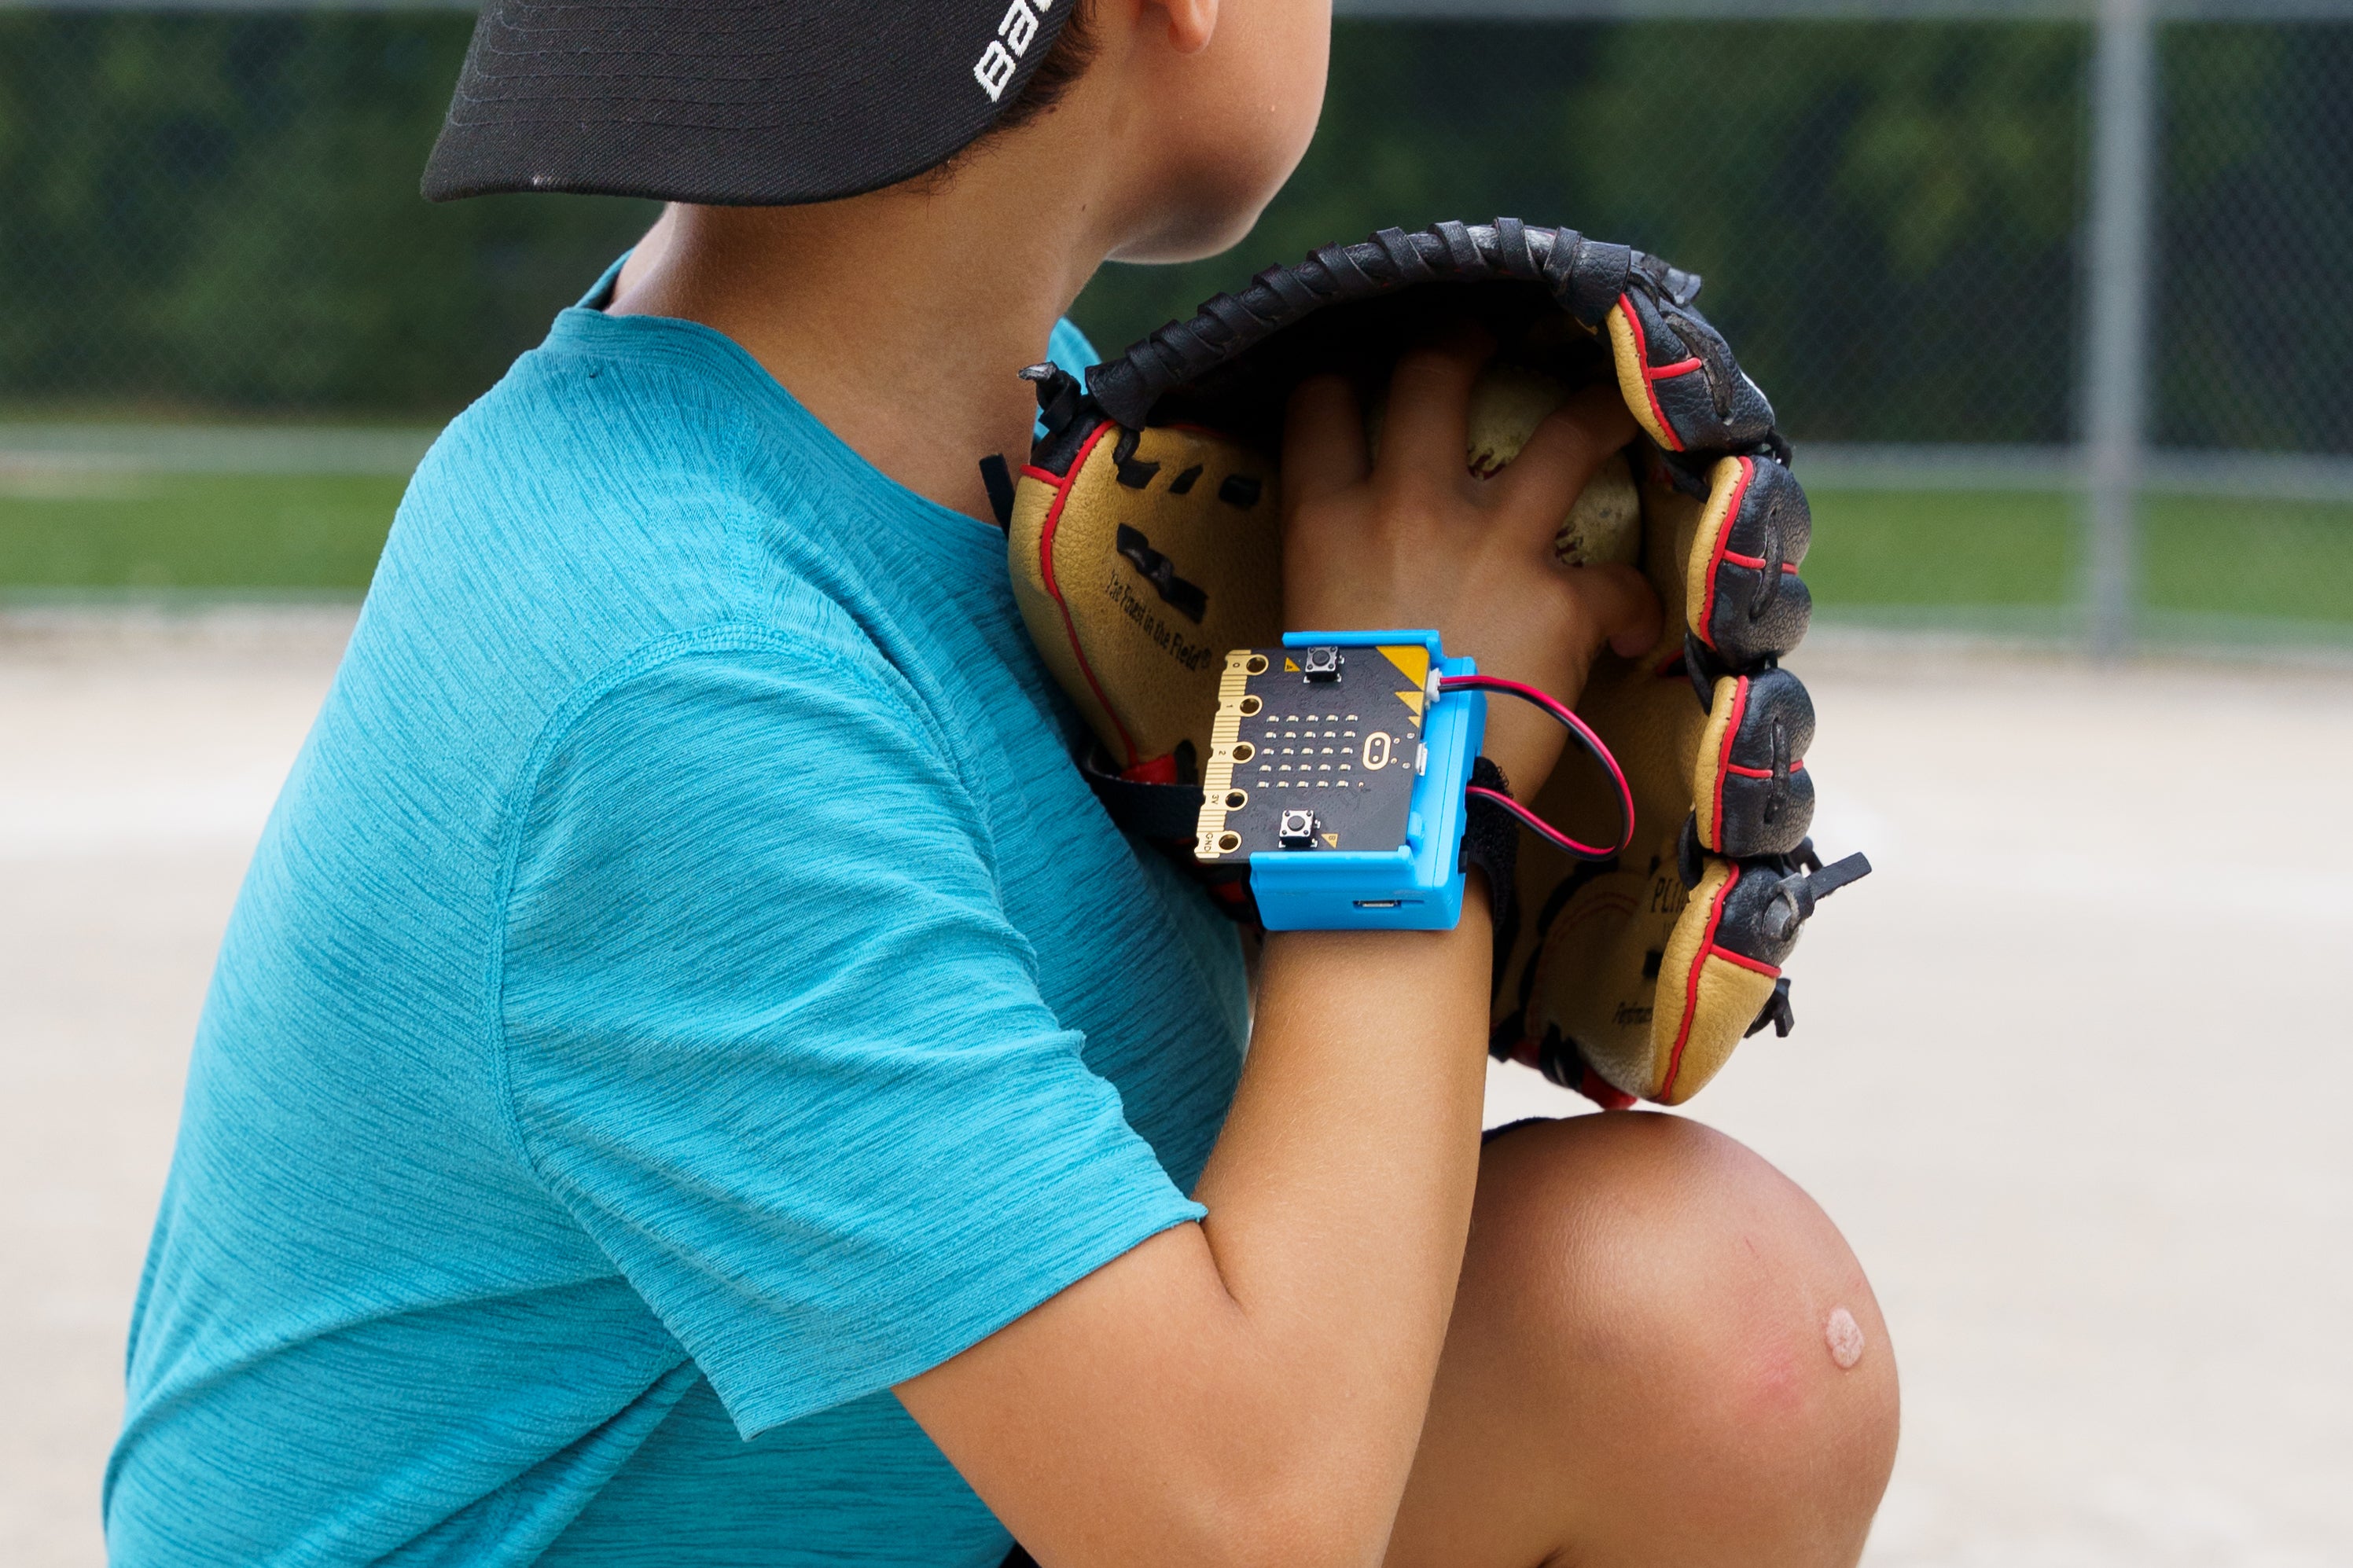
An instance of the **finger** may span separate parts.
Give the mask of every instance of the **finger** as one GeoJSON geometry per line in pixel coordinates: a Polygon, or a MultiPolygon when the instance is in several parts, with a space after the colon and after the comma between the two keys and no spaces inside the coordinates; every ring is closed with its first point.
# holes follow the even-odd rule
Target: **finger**
{"type": "Polygon", "coordinates": [[[1364,479],[1368,468],[1363,419],[1353,389],[1343,376],[1329,374],[1307,378],[1293,390],[1287,409],[1282,474],[1283,502],[1287,509],[1341,489],[1364,479]]]}
{"type": "Polygon", "coordinates": [[[1621,657],[1634,658],[1656,645],[1662,634],[1664,616],[1657,595],[1647,578],[1631,565],[1611,564],[1567,568],[1564,574],[1590,635],[1593,648],[1605,645],[1621,657]]]}
{"type": "Polygon", "coordinates": [[[1467,472],[1468,407],[1472,387],[1495,347],[1492,337],[1474,324],[1463,321],[1435,341],[1410,350],[1398,361],[1391,375],[1378,470],[1383,475],[1430,481],[1459,481],[1467,472]]]}
{"type": "Polygon", "coordinates": [[[1638,428],[1613,384],[1601,384],[1586,388],[1544,419],[1519,454],[1493,480],[1495,501],[1508,512],[1541,524],[1547,539],[1605,461],[1633,439],[1638,428]]]}

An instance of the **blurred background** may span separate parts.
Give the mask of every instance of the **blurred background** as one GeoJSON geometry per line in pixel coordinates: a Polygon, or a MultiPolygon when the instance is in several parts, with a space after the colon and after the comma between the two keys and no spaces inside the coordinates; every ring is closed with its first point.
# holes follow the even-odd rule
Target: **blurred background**
{"type": "MultiPolygon", "coordinates": [[[[1802,662],[1820,705],[1824,847],[1870,849],[1881,874],[1826,909],[1799,967],[1799,1036],[1752,1047],[1695,1110],[1765,1150],[1825,1200],[1878,1279],[1906,1360],[1910,1431],[1873,1564],[2353,1566],[2353,1154],[2337,1120],[2345,1094],[2348,848],[2329,828],[2353,750],[2353,0],[1358,0],[1343,5],[1324,125],[1303,167],[1239,252],[1189,268],[1107,268],[1073,312],[1106,353],[1269,264],[1385,226],[1512,214],[1638,245],[1709,277],[1703,301],[1779,409],[1815,506],[1818,631],[1802,662]]],[[[320,696],[417,457],[652,218],[649,204],[536,195],[427,206],[416,189],[473,21],[461,5],[0,5],[0,1334],[24,1360],[0,1431],[0,1562],[96,1563],[97,1472],[118,1415],[121,1342],[213,945],[253,837],[320,696]]],[[[1573,1108],[1514,1068],[1492,1091],[1494,1115],[1573,1108]]]]}
{"type": "MultiPolygon", "coordinates": [[[[1711,278],[1703,300],[1779,407],[1828,523],[1809,574],[1825,607],[1842,616],[2198,643],[2344,643],[2353,626],[2353,6],[2303,0],[2141,19],[2103,32],[2057,1],[1873,5],[1869,0],[1361,0],[1396,13],[1342,21],[1323,131],[1303,168],[1239,253],[1186,268],[1109,268],[1075,315],[1111,351],[1255,269],[1378,226],[1510,213],[1640,245],[1711,278]],[[2128,489],[2126,525],[2087,528],[2084,479],[2128,489]]],[[[362,9],[5,5],[0,24],[0,584],[15,594],[165,589],[354,593],[364,586],[406,468],[433,429],[486,386],[650,219],[647,203],[515,196],[428,207],[415,188],[472,24],[466,7],[385,4],[362,9]]]]}

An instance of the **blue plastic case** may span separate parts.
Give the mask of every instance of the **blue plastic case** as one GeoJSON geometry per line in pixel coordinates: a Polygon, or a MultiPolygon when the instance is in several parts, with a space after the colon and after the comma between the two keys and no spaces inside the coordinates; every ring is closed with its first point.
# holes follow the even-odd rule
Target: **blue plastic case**
{"type": "Polygon", "coordinates": [[[1476,673],[1472,659],[1446,659],[1435,630],[1287,634],[1281,648],[1232,650],[1226,658],[1197,835],[1196,858],[1207,865],[1245,858],[1261,919],[1268,930],[1451,929],[1459,922],[1466,877],[1460,862],[1468,782],[1483,737],[1485,699],[1474,690],[1438,691],[1438,678],[1476,673]]]}

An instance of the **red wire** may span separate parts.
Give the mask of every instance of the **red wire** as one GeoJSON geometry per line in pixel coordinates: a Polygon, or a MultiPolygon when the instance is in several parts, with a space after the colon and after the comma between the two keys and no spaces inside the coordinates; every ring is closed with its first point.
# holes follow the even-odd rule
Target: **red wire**
{"type": "Polygon", "coordinates": [[[1485,798],[1496,804],[1548,842],[1576,857],[1596,860],[1612,859],[1623,847],[1622,844],[1618,849],[1605,848],[1586,845],[1568,837],[1508,795],[1482,786],[1473,785],[1466,787],[1466,794],[1485,798]]]}
{"type": "Polygon", "coordinates": [[[1478,689],[1513,696],[1541,709],[1568,729],[1608,773],[1619,795],[1623,833],[1615,848],[1600,848],[1577,841],[1535,815],[1509,795],[1473,785],[1466,792],[1491,799],[1552,844],[1578,858],[1598,860],[1611,859],[1630,846],[1635,833],[1635,814],[1630,787],[1622,768],[1605,742],[1568,707],[1540,689],[1503,677],[1474,675],[1440,677],[1439,690],[1478,689]]]}

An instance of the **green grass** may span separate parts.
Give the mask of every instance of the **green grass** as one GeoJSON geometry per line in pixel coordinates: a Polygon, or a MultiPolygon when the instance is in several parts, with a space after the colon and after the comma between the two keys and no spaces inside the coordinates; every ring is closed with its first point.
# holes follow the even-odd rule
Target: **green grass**
{"type": "Polygon", "coordinates": [[[352,592],[365,589],[406,481],[396,476],[0,473],[0,589],[248,590],[352,592]]]}
{"type": "MultiPolygon", "coordinates": [[[[1804,576],[1825,609],[2062,609],[2074,602],[2082,578],[2079,503],[2072,496],[2050,492],[1914,492],[1829,489],[1813,493],[1814,537],[1804,576]]],[[[2353,626],[2353,505],[2162,495],[2147,499],[2142,514],[2142,601],[2151,610],[2188,616],[2353,626]]]]}
{"type": "Polygon", "coordinates": [[[1901,492],[1869,490],[1823,490],[1810,495],[1814,516],[1813,542],[1805,563],[1803,576],[1822,606],[2062,606],[2073,600],[2078,572],[2072,506],[2066,496],[2030,492],[1901,492]]]}
{"type": "Polygon", "coordinates": [[[2145,512],[2145,600],[2154,609],[2252,617],[2278,617],[2301,621],[2353,623],[2353,506],[2170,497],[2153,498],[2145,512]]]}
{"type": "MultiPolygon", "coordinates": [[[[404,484],[395,476],[81,474],[0,471],[0,590],[170,590],[358,593],[365,587],[404,484]]],[[[1805,576],[1827,613],[1919,613],[1930,618],[1984,610],[2058,616],[2074,601],[2081,573],[2076,501],[2059,493],[1818,489],[1813,498],[1816,529],[1805,576]]],[[[2150,609],[2179,615],[2341,626],[2353,633],[2353,506],[2157,496],[2144,510],[2144,582],[2150,609]]]]}

